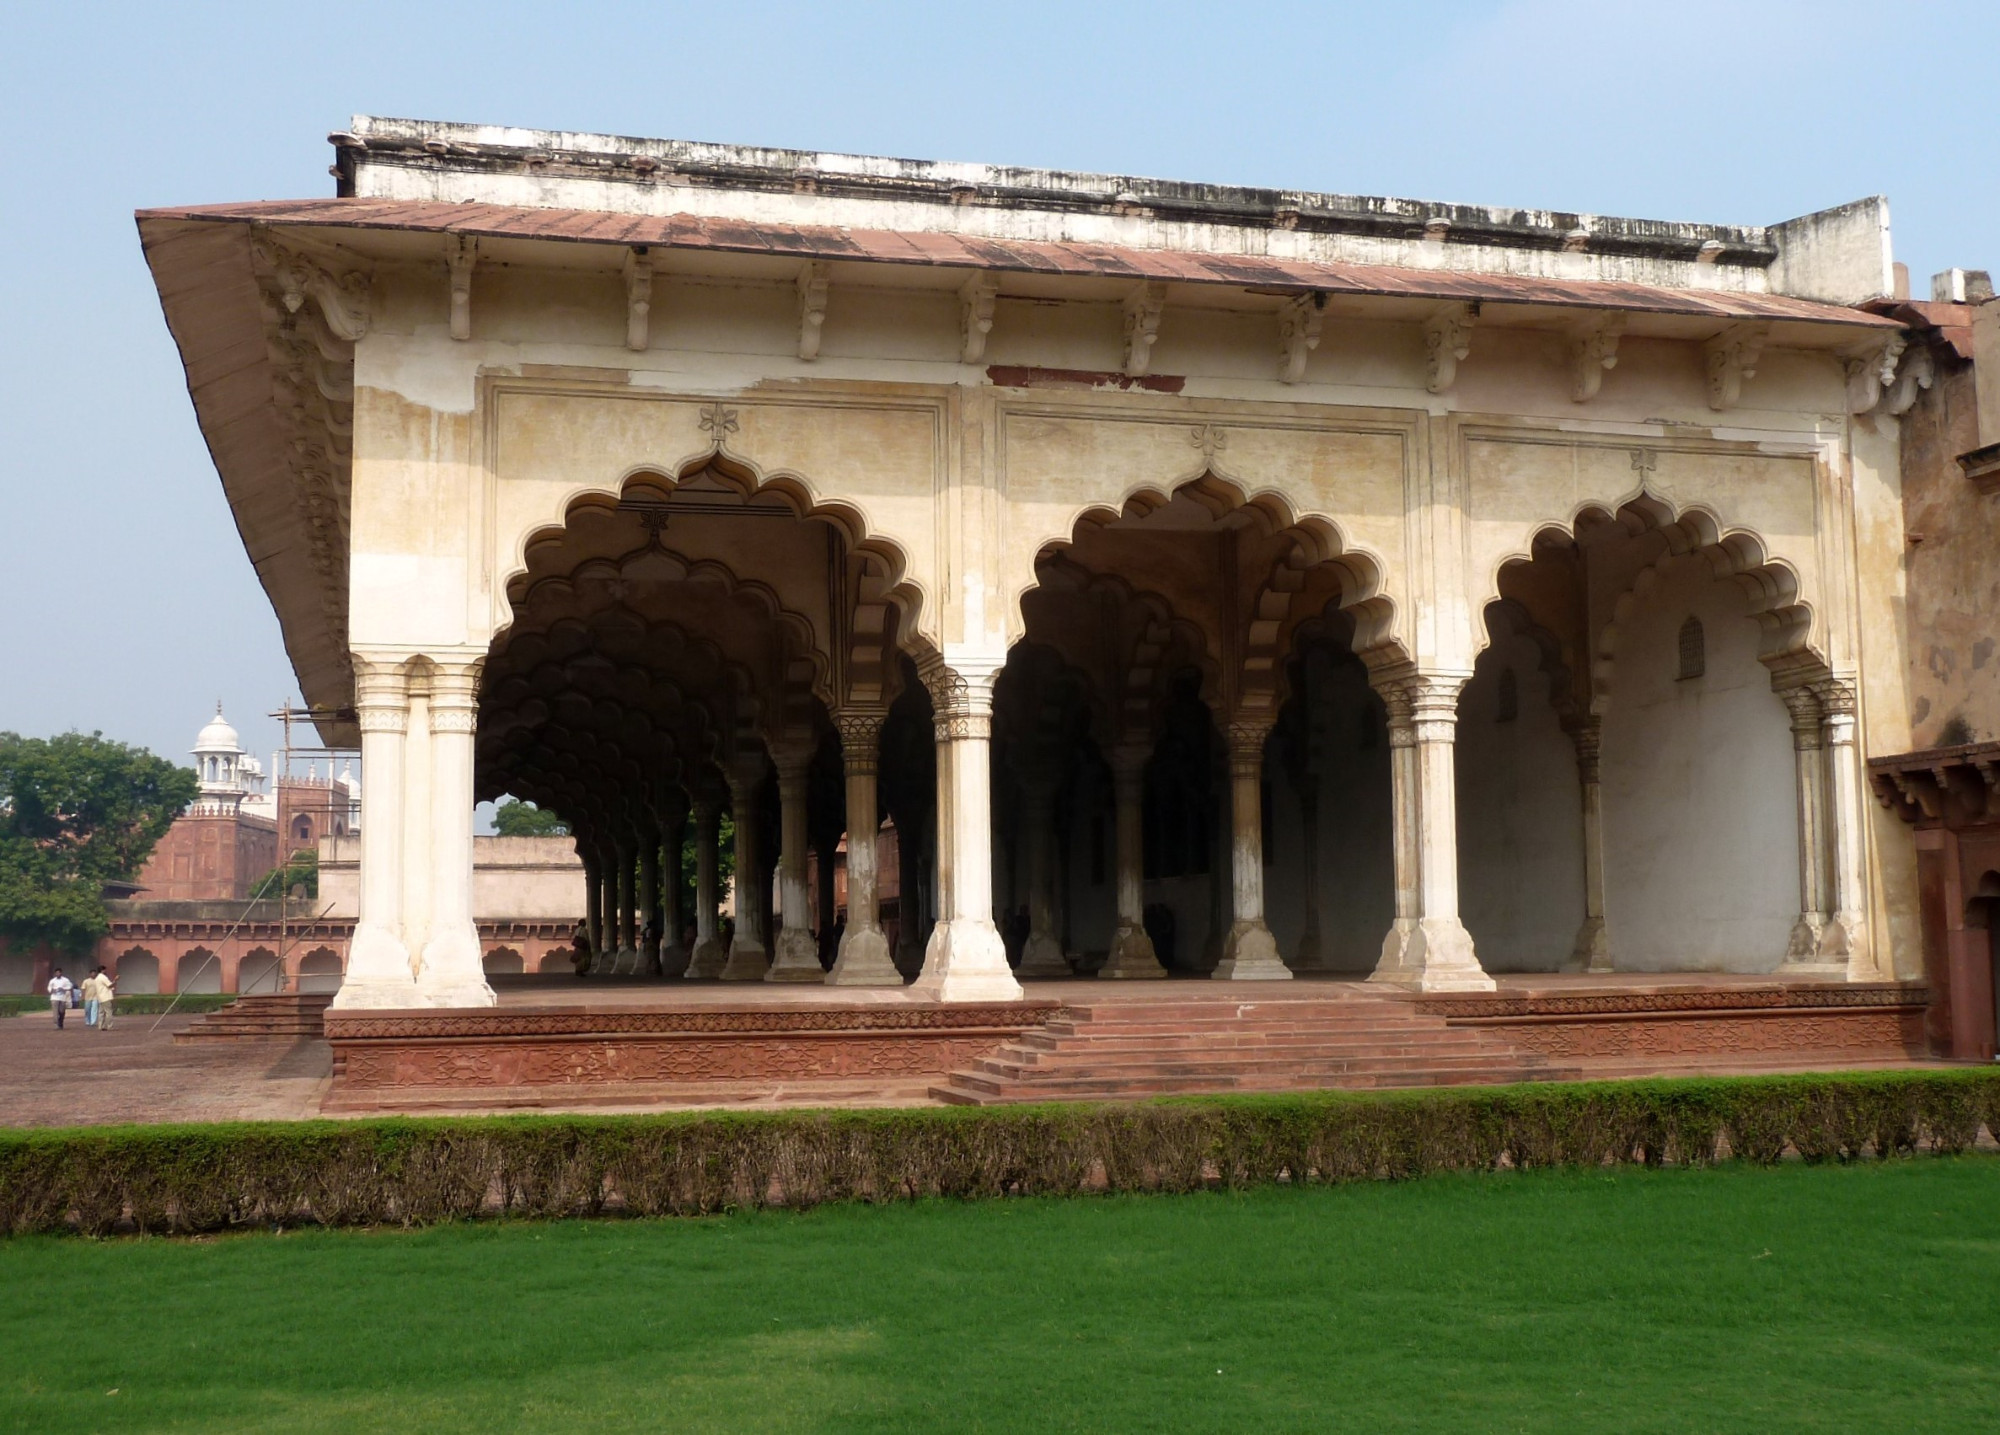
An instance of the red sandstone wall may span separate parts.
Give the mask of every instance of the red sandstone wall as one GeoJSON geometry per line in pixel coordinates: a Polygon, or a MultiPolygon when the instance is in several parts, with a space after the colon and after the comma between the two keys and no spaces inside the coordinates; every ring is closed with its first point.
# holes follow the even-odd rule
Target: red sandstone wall
{"type": "Polygon", "coordinates": [[[138,879],[148,900],[163,901],[241,900],[247,897],[254,883],[277,865],[277,835],[269,823],[257,818],[184,815],[173,824],[142,870],[138,879]]]}

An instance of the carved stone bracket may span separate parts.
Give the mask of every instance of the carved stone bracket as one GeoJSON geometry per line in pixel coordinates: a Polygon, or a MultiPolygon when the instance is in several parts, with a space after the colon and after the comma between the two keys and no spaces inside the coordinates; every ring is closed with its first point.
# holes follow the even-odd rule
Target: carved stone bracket
{"type": "Polygon", "coordinates": [[[632,352],[646,351],[650,340],[649,327],[654,278],[653,262],[649,249],[643,245],[627,249],[623,266],[627,315],[626,347],[632,352]]]}
{"type": "Polygon", "coordinates": [[[1321,292],[1299,296],[1287,301],[1279,310],[1280,381],[1294,385],[1303,378],[1309,355],[1320,343],[1325,297],[1321,292]]]}
{"type": "Polygon", "coordinates": [[[1572,329],[1569,347],[1572,375],[1571,399],[1575,402],[1586,402],[1595,397],[1600,390],[1604,373],[1616,367],[1618,345],[1627,324],[1627,316],[1621,313],[1609,313],[1597,317],[1572,329]]]}
{"type": "Polygon", "coordinates": [[[829,270],[825,262],[811,261],[803,266],[797,278],[797,288],[799,300],[799,330],[798,353],[801,360],[814,361],[820,352],[821,332],[825,319],[829,288],[829,270]]]}
{"type": "Polygon", "coordinates": [[[1707,341],[1703,347],[1709,407],[1717,411],[1728,411],[1738,403],[1744,381],[1755,376],[1757,364],[1769,336],[1770,326],[1765,323],[1740,323],[1731,326],[1707,341]]]}
{"type": "Polygon", "coordinates": [[[1448,392],[1455,382],[1457,367],[1469,354],[1471,332],[1477,316],[1475,306],[1464,303],[1448,304],[1435,312],[1427,322],[1424,329],[1427,363],[1427,390],[1435,395],[1448,392]]]}
{"type": "Polygon", "coordinates": [[[1848,413],[1856,415],[1866,414],[1876,409],[1888,387],[1893,384],[1901,355],[1907,344],[1906,336],[1899,331],[1882,340],[1849,352],[1844,359],[1848,413]]]}
{"type": "Polygon", "coordinates": [[[317,260],[279,242],[267,233],[253,237],[253,255],[261,269],[268,274],[287,313],[298,314],[308,297],[314,301],[331,332],[342,341],[353,344],[365,334],[369,323],[372,280],[366,271],[354,267],[337,274],[317,260]]]}
{"type": "Polygon", "coordinates": [[[471,282],[477,256],[477,239],[469,235],[446,235],[445,260],[448,275],[450,300],[449,330],[452,340],[464,342],[471,338],[471,282]]]}
{"type": "Polygon", "coordinates": [[[1904,347],[1896,374],[1883,395],[1883,409],[1892,417],[1900,417],[1913,406],[1920,391],[1929,390],[1935,381],[1935,358],[1930,346],[1920,344],[1904,347]]]}
{"type": "Polygon", "coordinates": [[[1123,305],[1125,339],[1124,372],[1132,376],[1142,376],[1150,372],[1152,349],[1156,341],[1165,303],[1165,285],[1156,283],[1142,283],[1134,288],[1123,305]]]}
{"type": "Polygon", "coordinates": [[[959,291],[961,310],[962,338],[961,361],[968,364],[977,363],[983,358],[988,336],[993,326],[998,290],[997,281],[984,274],[977,274],[966,281],[959,291]]]}

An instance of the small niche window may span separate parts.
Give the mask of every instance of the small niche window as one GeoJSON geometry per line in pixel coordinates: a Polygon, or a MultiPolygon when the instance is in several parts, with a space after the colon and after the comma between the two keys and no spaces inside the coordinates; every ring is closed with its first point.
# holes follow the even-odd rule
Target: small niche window
{"type": "Polygon", "coordinates": [[[1683,681],[1701,678],[1705,671],[1705,636],[1703,626],[1697,617],[1689,616],[1679,630],[1678,643],[1678,679],[1683,681]]]}
{"type": "Polygon", "coordinates": [[[1497,685],[1495,721],[1499,723],[1515,722],[1519,715],[1519,686],[1515,671],[1511,667],[1502,670],[1497,685]]]}

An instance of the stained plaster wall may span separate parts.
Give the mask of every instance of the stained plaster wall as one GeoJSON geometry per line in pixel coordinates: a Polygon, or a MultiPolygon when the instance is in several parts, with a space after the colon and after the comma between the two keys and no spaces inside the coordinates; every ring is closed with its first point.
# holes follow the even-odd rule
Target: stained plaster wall
{"type": "Polygon", "coordinates": [[[1739,587],[1712,578],[1703,559],[1687,557],[1667,561],[1620,622],[1608,687],[1601,756],[1607,925],[1614,964],[1623,971],[1708,970],[1768,972],[1778,967],[1799,908],[1797,800],[1789,716],[1758,656],[1758,630],[1739,587]],[[1691,614],[1703,623],[1707,660],[1702,678],[1678,679],[1679,630],[1691,614]]]}

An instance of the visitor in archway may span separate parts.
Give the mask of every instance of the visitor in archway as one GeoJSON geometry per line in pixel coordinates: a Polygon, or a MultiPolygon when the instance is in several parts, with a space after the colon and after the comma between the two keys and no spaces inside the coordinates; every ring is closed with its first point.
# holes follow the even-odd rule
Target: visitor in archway
{"type": "Polygon", "coordinates": [[[64,1029],[66,1012],[70,1008],[73,985],[61,968],[56,967],[47,985],[56,1029],[64,1029]]]}
{"type": "Polygon", "coordinates": [[[574,972],[579,978],[586,974],[590,966],[592,951],[586,923],[578,922],[574,930],[571,941],[572,954],[571,959],[574,972]]]}

